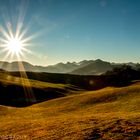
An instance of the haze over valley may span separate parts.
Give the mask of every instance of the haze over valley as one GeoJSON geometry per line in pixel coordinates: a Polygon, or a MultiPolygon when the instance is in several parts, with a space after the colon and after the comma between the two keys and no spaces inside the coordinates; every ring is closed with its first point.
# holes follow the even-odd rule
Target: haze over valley
{"type": "MultiPolygon", "coordinates": [[[[85,60],[78,62],[73,62],[61,63],[63,62],[54,65],[42,66],[33,65],[27,62],[22,62],[25,71],[36,72],[40,72],[57,73],[66,73],[80,75],[100,75],[106,72],[111,70],[116,67],[121,67],[123,65],[128,65],[135,69],[140,69],[140,64],[138,63],[134,63],[130,62],[126,63],[112,63],[108,62],[98,59],[96,60],[85,60]]],[[[12,62],[11,63],[7,62],[2,62],[1,60],[0,65],[0,69],[2,69],[8,71],[20,71],[18,63],[19,63],[18,61],[12,62]]]]}

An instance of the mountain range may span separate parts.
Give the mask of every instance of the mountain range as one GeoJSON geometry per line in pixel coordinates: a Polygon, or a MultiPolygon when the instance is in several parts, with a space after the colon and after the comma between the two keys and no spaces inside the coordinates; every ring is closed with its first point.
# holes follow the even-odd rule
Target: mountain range
{"type": "Polygon", "coordinates": [[[11,62],[11,63],[3,61],[0,61],[0,69],[2,69],[8,71],[21,71],[24,69],[19,69],[19,64],[21,64],[21,62],[23,66],[25,71],[40,72],[57,73],[66,73],[80,75],[99,75],[111,70],[115,67],[118,67],[125,64],[126,65],[128,65],[135,69],[140,69],[140,64],[138,63],[131,63],[133,62],[125,63],[112,63],[108,62],[98,59],[96,60],[85,60],[78,62],[74,62],[60,63],[53,65],[45,66],[41,66],[33,65],[29,63],[24,61],[20,61],[11,62]]]}

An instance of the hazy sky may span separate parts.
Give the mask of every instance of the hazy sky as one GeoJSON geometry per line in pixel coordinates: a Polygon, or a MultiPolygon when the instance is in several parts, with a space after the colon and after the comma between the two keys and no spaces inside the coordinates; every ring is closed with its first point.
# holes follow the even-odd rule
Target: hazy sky
{"type": "MultiPolygon", "coordinates": [[[[25,47],[32,51],[32,53],[25,53],[23,60],[28,61],[33,64],[46,65],[50,64],[54,64],[58,62],[75,61],[79,61],[85,59],[103,59],[107,61],[122,62],[126,62],[131,61],[136,62],[140,62],[140,0],[0,0],[0,23],[3,27],[9,22],[12,26],[13,30],[15,30],[16,24],[20,22],[23,23],[24,29],[28,27],[28,31],[25,36],[38,35],[29,42],[33,45],[25,47]]],[[[3,59],[6,54],[5,52],[0,54],[0,60],[4,60],[3,59]]],[[[6,60],[12,61],[17,59],[15,58],[11,59],[7,58],[6,60]]]]}

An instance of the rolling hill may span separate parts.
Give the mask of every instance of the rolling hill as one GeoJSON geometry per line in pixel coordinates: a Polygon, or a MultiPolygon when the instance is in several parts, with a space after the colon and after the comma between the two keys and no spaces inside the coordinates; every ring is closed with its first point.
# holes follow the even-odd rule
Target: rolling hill
{"type": "Polygon", "coordinates": [[[132,69],[126,66],[109,72],[105,75],[97,76],[73,75],[67,74],[60,74],[28,72],[8,72],[1,70],[0,75],[0,139],[3,140],[7,139],[14,140],[29,140],[33,139],[48,140],[64,139],[83,140],[92,140],[96,139],[103,140],[129,140],[127,139],[135,140],[140,139],[140,72],[132,69]]]}
{"type": "Polygon", "coordinates": [[[0,73],[0,104],[3,105],[15,106],[15,107],[19,106],[21,107],[31,105],[40,102],[60,97],[63,97],[69,95],[69,94],[78,93],[82,91],[89,91],[98,90],[109,86],[114,87],[121,87],[131,85],[132,81],[140,79],[140,71],[137,71],[128,66],[124,66],[120,68],[116,68],[112,71],[108,71],[106,74],[98,76],[90,75],[78,75],[64,74],[50,73],[28,72],[9,72],[1,70],[0,73]]]}
{"type": "Polygon", "coordinates": [[[113,140],[123,139],[124,140],[132,139],[130,140],[138,140],[140,137],[140,82],[127,87],[117,88],[110,87],[106,88],[96,91],[86,91],[79,94],[68,95],[68,96],[50,100],[30,106],[21,108],[2,106],[0,106],[0,139],[6,139],[8,138],[16,140],[17,139],[23,140],[38,139],[42,140],[49,139],[47,140],[62,139],[85,140],[101,139],[104,140],[114,139],[113,140]]]}
{"type": "Polygon", "coordinates": [[[27,75],[24,73],[23,72],[19,73],[18,72],[19,76],[14,76],[9,73],[8,73],[4,71],[0,72],[0,105],[4,105],[20,107],[27,106],[36,103],[48,100],[55,98],[66,96],[67,94],[71,94],[74,92],[78,93],[79,91],[84,90],[79,87],[69,84],[54,83],[46,82],[41,81],[27,78],[27,75]],[[20,76],[21,73],[21,78],[20,76]]]}

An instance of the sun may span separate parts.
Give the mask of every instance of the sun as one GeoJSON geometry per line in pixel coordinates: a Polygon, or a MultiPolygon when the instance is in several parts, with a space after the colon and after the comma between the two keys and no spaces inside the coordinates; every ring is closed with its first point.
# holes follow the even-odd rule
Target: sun
{"type": "Polygon", "coordinates": [[[11,53],[19,55],[17,54],[21,54],[21,53],[23,49],[24,44],[21,42],[23,41],[18,38],[14,37],[15,38],[10,38],[7,43],[7,48],[11,53]]]}
{"type": "Polygon", "coordinates": [[[31,53],[29,54],[33,53],[28,49],[26,48],[32,45],[31,40],[32,42],[32,39],[36,36],[34,36],[35,34],[30,36],[26,36],[26,34],[28,30],[28,28],[23,29],[22,25],[18,24],[16,28],[16,31],[14,32],[11,24],[9,23],[10,24],[6,24],[6,28],[4,28],[4,27],[0,25],[0,48],[4,48],[0,51],[2,52],[6,52],[5,58],[3,59],[8,59],[9,55],[11,60],[14,59],[12,58],[19,60],[24,57],[26,53],[31,53]]]}

